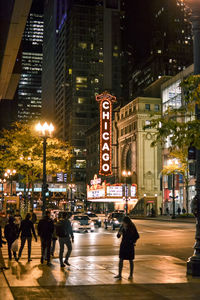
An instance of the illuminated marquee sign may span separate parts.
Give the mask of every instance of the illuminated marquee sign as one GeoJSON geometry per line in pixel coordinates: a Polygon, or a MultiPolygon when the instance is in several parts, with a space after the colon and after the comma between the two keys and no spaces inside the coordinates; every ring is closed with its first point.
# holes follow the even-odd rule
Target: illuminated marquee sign
{"type": "Polygon", "coordinates": [[[107,186],[107,197],[123,197],[123,186],[107,186]]]}
{"type": "Polygon", "coordinates": [[[98,101],[100,106],[100,167],[99,174],[102,175],[107,176],[112,175],[112,146],[111,148],[112,142],[112,106],[113,102],[116,102],[116,97],[115,97],[111,95],[106,92],[96,96],[96,101],[98,101]]]}

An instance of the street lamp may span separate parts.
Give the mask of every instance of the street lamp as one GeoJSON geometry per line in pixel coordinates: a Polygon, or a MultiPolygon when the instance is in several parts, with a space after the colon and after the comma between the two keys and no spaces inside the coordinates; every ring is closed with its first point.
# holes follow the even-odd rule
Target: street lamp
{"type": "Polygon", "coordinates": [[[46,154],[47,138],[51,137],[53,130],[54,132],[54,127],[52,123],[48,124],[46,121],[43,125],[39,122],[35,127],[35,130],[39,133],[43,140],[43,172],[42,191],[42,200],[43,204],[42,209],[43,216],[45,215],[46,207],[46,193],[48,190],[46,174],[46,154]]]}
{"type": "Polygon", "coordinates": [[[9,178],[10,180],[10,187],[11,185],[10,192],[11,197],[13,193],[12,192],[12,185],[13,177],[16,173],[16,170],[14,169],[7,169],[4,175],[4,176],[9,178]]]}
{"type": "Polygon", "coordinates": [[[122,176],[125,177],[125,184],[126,182],[125,189],[125,194],[126,208],[126,215],[128,215],[128,197],[127,182],[127,178],[131,177],[131,173],[132,175],[131,171],[129,171],[123,170],[122,172],[122,176]]]}
{"type": "MultiPolygon", "coordinates": [[[[196,195],[193,200],[194,208],[195,206],[194,212],[196,219],[196,232],[195,237],[196,241],[194,247],[194,252],[193,256],[188,259],[187,266],[187,274],[195,276],[200,276],[200,149],[197,149],[196,154],[196,195]]],[[[185,2],[191,9],[191,19],[193,34],[193,45],[194,65],[194,75],[200,75],[200,0],[185,0],[185,2]]],[[[200,110],[198,105],[196,103],[195,112],[197,120],[200,120],[200,110]]]]}
{"type": "MultiPolygon", "coordinates": [[[[70,195],[71,193],[71,197],[70,200],[71,198],[71,202],[72,204],[73,196],[73,188],[75,188],[75,184],[69,184],[69,187],[71,192],[70,195]]],[[[71,210],[72,212],[72,208],[71,206],[71,210]]]]}

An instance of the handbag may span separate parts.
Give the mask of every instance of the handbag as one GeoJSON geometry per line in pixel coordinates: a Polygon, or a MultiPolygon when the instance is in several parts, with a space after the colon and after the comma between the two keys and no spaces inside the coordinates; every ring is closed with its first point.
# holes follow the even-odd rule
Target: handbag
{"type": "Polygon", "coordinates": [[[13,252],[17,252],[18,250],[18,239],[17,239],[12,243],[11,248],[11,249],[13,252]]]}

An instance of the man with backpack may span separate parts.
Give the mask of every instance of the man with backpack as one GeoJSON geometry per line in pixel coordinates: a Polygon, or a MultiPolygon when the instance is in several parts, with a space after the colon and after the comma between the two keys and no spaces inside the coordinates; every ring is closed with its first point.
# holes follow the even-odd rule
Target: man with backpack
{"type": "Polygon", "coordinates": [[[74,237],[72,228],[70,220],[69,221],[70,216],[68,213],[64,212],[62,215],[62,216],[56,226],[56,233],[59,238],[60,250],[59,256],[60,262],[60,266],[63,267],[66,265],[70,266],[69,261],[68,261],[72,251],[72,242],[74,242],[74,237]],[[66,245],[68,249],[64,262],[63,263],[63,259],[64,247],[66,245]]]}
{"type": "Polygon", "coordinates": [[[38,235],[40,236],[41,240],[41,264],[43,264],[45,255],[45,251],[47,251],[47,265],[50,266],[51,266],[50,259],[51,243],[52,237],[54,230],[54,225],[53,221],[50,217],[50,213],[51,212],[47,211],[45,217],[41,220],[39,221],[38,226],[38,235]]]}

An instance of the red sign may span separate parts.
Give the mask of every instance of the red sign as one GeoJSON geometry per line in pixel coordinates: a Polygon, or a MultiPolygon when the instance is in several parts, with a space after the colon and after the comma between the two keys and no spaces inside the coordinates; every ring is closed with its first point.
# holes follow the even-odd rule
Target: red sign
{"type": "Polygon", "coordinates": [[[107,176],[112,175],[112,103],[116,101],[116,97],[115,97],[111,95],[106,92],[96,96],[96,101],[98,101],[100,106],[100,167],[99,174],[102,175],[107,176]]]}

